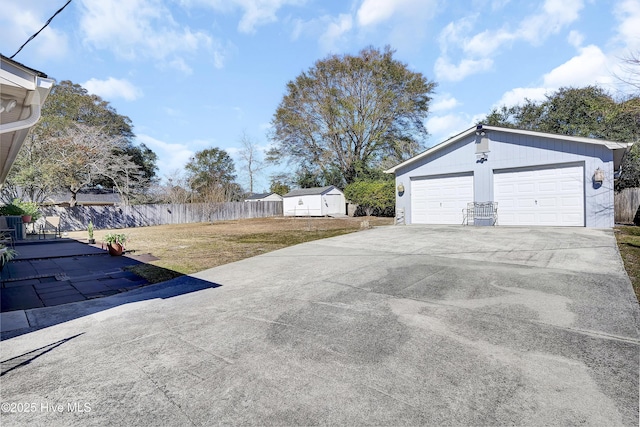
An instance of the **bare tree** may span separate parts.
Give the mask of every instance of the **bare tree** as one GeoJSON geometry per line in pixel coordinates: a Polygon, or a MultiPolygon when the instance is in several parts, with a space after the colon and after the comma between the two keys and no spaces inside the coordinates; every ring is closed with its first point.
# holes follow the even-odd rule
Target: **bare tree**
{"type": "Polygon", "coordinates": [[[623,63],[622,70],[624,74],[623,76],[617,75],[616,76],[619,80],[635,88],[640,95],[640,51],[630,53],[627,57],[623,58],[623,63]]]}
{"type": "Polygon", "coordinates": [[[181,170],[177,169],[165,176],[166,182],[158,188],[158,198],[165,203],[178,204],[188,203],[191,198],[191,192],[189,189],[189,183],[181,170]]]}
{"type": "Polygon", "coordinates": [[[254,192],[254,183],[256,178],[259,174],[266,166],[262,159],[262,155],[256,142],[251,139],[245,132],[243,132],[240,141],[242,147],[239,152],[241,159],[242,167],[247,174],[249,187],[249,192],[253,194],[254,192]]]}

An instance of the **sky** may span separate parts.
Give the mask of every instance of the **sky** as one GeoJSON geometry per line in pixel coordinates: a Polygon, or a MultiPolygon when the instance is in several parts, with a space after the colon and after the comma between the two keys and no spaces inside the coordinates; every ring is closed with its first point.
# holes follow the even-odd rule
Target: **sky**
{"type": "MultiPolygon", "coordinates": [[[[13,59],[60,81],[69,79],[109,102],[117,111],[132,120],[137,142],[147,144],[158,156],[159,176],[164,179],[181,171],[194,152],[213,147],[224,149],[235,159],[239,183],[248,186],[238,153],[243,134],[263,151],[269,148],[269,125],[286,89],[286,84],[330,54],[356,54],[366,46],[395,49],[394,58],[438,84],[425,123],[430,136],[424,143],[427,148],[471,127],[497,106],[519,104],[525,99],[540,100],[560,87],[598,84],[619,97],[630,91],[618,78],[626,75],[622,58],[640,50],[640,0],[556,0],[536,1],[490,0],[73,0],[51,23],[13,59]]],[[[0,53],[9,57],[39,29],[67,0],[0,0],[0,53]]],[[[268,191],[270,175],[288,170],[271,166],[259,176],[253,191],[268,191]]]]}

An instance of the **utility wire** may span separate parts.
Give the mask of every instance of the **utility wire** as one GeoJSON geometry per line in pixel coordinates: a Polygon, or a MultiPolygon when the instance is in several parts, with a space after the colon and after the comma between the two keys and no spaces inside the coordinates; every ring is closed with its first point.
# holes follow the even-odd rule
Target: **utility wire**
{"type": "Polygon", "coordinates": [[[57,15],[65,9],[66,7],[72,0],[68,0],[66,4],[57,11],[54,14],[44,25],[41,29],[30,37],[11,57],[10,55],[10,59],[13,59],[27,44],[37,36],[38,36],[40,32],[46,28],[54,18],[57,15]]]}

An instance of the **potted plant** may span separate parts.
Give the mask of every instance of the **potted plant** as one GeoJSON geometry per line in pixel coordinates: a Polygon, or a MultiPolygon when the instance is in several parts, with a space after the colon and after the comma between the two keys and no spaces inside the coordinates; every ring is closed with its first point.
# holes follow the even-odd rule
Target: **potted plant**
{"type": "Polygon", "coordinates": [[[0,210],[0,214],[8,216],[22,216],[22,221],[26,224],[36,220],[41,216],[37,203],[33,202],[26,202],[16,198],[10,204],[3,206],[0,210]]]}
{"type": "Polygon", "coordinates": [[[3,271],[2,270],[6,264],[17,256],[17,252],[13,249],[12,249],[0,244],[0,271],[3,271]]]}
{"type": "Polygon", "coordinates": [[[121,256],[125,249],[124,244],[127,240],[126,234],[109,233],[104,236],[104,241],[107,245],[110,255],[115,256],[121,256]]]}
{"type": "Polygon", "coordinates": [[[18,205],[22,211],[22,221],[26,224],[36,220],[40,217],[39,209],[37,204],[33,202],[26,202],[20,201],[16,199],[13,203],[18,205]]]}
{"type": "Polygon", "coordinates": [[[91,244],[95,244],[94,233],[94,227],[91,220],[90,220],[88,224],[88,229],[87,227],[88,235],[88,243],[91,244]]]}

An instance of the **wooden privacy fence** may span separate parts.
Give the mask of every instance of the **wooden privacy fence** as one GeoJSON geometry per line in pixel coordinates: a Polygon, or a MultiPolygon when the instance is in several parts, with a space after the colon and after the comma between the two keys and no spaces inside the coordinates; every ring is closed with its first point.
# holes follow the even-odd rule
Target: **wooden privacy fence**
{"type": "Polygon", "coordinates": [[[623,224],[633,224],[636,213],[640,205],[640,188],[627,188],[614,194],[614,200],[615,222],[623,224]]]}
{"type": "Polygon", "coordinates": [[[45,207],[41,209],[45,216],[59,216],[61,231],[73,231],[86,230],[88,222],[92,220],[95,228],[100,229],[125,228],[158,225],[209,222],[220,220],[228,220],[282,216],[282,202],[278,201],[268,202],[239,202],[217,203],[168,204],[111,206],[45,207]]]}

